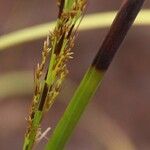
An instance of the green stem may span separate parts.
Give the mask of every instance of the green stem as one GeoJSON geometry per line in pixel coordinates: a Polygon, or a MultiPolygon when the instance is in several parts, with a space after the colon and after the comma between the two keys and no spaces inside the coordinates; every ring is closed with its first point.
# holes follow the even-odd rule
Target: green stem
{"type": "Polygon", "coordinates": [[[31,150],[35,141],[35,138],[37,134],[37,131],[39,127],[39,125],[41,121],[42,116],[42,112],[40,111],[36,111],[35,116],[33,122],[33,123],[30,134],[29,133],[29,137],[25,137],[23,148],[23,150],[31,150]]]}
{"type": "Polygon", "coordinates": [[[65,10],[70,10],[75,0],[66,0],[65,3],[65,10]]]}
{"type": "Polygon", "coordinates": [[[94,94],[103,77],[103,74],[105,73],[97,71],[94,67],[91,67],[87,72],[79,87],[75,93],[63,116],[55,130],[53,134],[53,136],[49,141],[46,147],[46,150],[61,150],[64,146],[72,131],[76,125],[86,106],[89,102],[90,99],[94,94]]]}

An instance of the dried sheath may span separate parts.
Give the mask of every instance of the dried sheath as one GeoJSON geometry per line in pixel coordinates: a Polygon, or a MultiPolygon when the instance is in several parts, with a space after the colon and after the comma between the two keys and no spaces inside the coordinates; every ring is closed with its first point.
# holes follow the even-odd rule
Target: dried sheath
{"type": "Polygon", "coordinates": [[[107,70],[108,67],[117,50],[121,44],[125,37],[128,31],[135,19],[142,6],[144,2],[144,0],[125,0],[122,5],[111,27],[107,35],[102,44],[100,49],[97,54],[92,64],[92,66],[96,67],[96,69],[103,71],[107,70]]]}

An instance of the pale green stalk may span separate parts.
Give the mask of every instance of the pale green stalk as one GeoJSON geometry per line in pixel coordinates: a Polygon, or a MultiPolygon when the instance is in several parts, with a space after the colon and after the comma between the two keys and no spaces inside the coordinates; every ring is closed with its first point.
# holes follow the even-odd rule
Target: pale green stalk
{"type": "MultiPolygon", "coordinates": [[[[20,44],[30,41],[36,40],[44,37],[48,34],[48,30],[53,30],[53,29],[55,26],[56,22],[49,22],[51,23],[47,23],[30,27],[20,30],[16,31],[3,35],[0,36],[0,51],[1,51],[7,48],[20,44]]],[[[116,13],[116,11],[112,11],[112,12],[99,13],[87,15],[84,17],[79,27],[79,30],[87,30],[100,28],[104,28],[109,27],[116,13]],[[101,19],[96,19],[99,18],[101,19]]],[[[145,9],[141,11],[134,24],[137,25],[149,25],[150,23],[150,11],[149,9],[145,9]]]]}

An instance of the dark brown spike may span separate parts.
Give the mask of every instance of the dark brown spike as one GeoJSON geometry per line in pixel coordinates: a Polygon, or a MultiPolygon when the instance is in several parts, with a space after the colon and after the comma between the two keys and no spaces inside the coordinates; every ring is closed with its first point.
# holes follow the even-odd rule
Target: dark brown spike
{"type": "Polygon", "coordinates": [[[44,89],[43,90],[41,99],[38,110],[41,111],[43,111],[44,103],[45,105],[46,98],[48,91],[48,86],[46,82],[44,85],[44,89]]]}
{"type": "Polygon", "coordinates": [[[125,37],[128,31],[135,19],[143,4],[145,0],[125,0],[121,6],[119,11],[116,17],[115,18],[113,23],[106,37],[103,42],[101,47],[96,56],[92,64],[92,66],[96,67],[97,69],[105,71],[108,67],[112,60],[117,50],[121,44],[125,37]]]}
{"type": "Polygon", "coordinates": [[[60,52],[62,47],[65,36],[65,34],[64,32],[58,43],[56,46],[54,53],[57,55],[59,55],[60,52]]]}
{"type": "Polygon", "coordinates": [[[70,29],[67,36],[67,39],[69,39],[69,37],[70,37],[74,27],[74,24],[73,24],[70,29]]]}
{"type": "Polygon", "coordinates": [[[65,2],[65,0],[61,0],[59,5],[59,9],[58,18],[60,18],[62,14],[64,8],[65,2]]]}

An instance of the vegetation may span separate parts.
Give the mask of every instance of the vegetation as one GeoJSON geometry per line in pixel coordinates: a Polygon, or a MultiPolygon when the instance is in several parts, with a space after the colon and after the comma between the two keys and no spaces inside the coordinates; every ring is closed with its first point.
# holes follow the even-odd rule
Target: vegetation
{"type": "MultiPolygon", "coordinates": [[[[58,18],[56,22],[51,24],[52,29],[53,27],[53,32],[50,32],[47,38],[44,42],[42,53],[41,63],[38,64],[34,75],[34,94],[31,107],[30,112],[28,119],[28,127],[26,132],[25,137],[23,148],[25,150],[31,150],[36,141],[41,140],[41,124],[43,116],[51,107],[55,101],[58,94],[60,93],[61,85],[65,78],[68,73],[67,64],[68,60],[71,59],[73,54],[72,49],[74,45],[75,36],[79,26],[81,24],[82,29],[87,29],[93,28],[89,25],[80,23],[82,20],[83,15],[86,4],[86,0],[59,0],[58,3],[59,12],[58,13],[58,18]],[[48,67],[45,65],[49,61],[48,67]]],[[[58,123],[45,148],[47,150],[59,150],[63,149],[90,100],[95,93],[101,82],[105,73],[107,70],[115,54],[125,37],[128,31],[136,17],[142,6],[145,0],[126,0],[120,8],[107,35],[102,44],[99,50],[92,63],[89,67],[84,77],[67,107],[62,117],[58,123]]],[[[35,39],[39,38],[46,34],[42,32],[44,27],[47,31],[47,25],[43,25],[35,28],[26,29],[26,30],[15,33],[0,38],[0,48],[3,49],[16,44],[35,39]],[[6,42],[4,41],[11,37],[15,37],[13,42],[6,42]],[[29,36],[26,35],[27,31],[31,32],[36,33],[29,36]],[[20,42],[16,40],[20,38],[20,42]],[[38,30],[38,33],[34,32],[38,30]]],[[[115,14],[114,12],[110,14],[102,14],[110,16],[109,21],[105,20],[102,26],[107,26],[110,22],[110,21],[115,14]]],[[[86,17],[86,19],[94,19],[94,16],[98,20],[99,15],[86,17]]],[[[144,24],[148,22],[150,23],[146,16],[145,20],[142,20],[144,24]]],[[[149,11],[145,11],[140,15],[145,15],[149,14],[149,11]]],[[[94,28],[98,26],[93,24],[93,27],[94,28]]],[[[136,23],[142,23],[137,21],[136,23]]]]}

